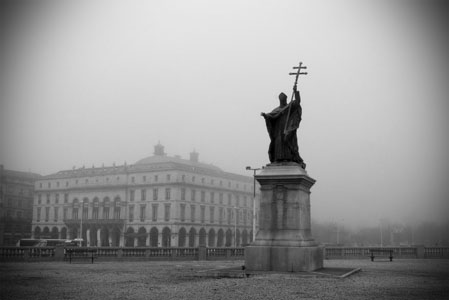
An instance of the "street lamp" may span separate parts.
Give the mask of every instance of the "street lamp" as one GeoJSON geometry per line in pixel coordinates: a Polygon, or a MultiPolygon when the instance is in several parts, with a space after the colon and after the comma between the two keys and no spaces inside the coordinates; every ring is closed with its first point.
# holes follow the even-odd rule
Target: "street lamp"
{"type": "Polygon", "coordinates": [[[234,248],[237,248],[237,241],[236,237],[237,237],[236,233],[237,227],[237,208],[238,207],[234,206],[234,248]]]}
{"type": "Polygon", "coordinates": [[[261,168],[251,168],[249,165],[248,167],[247,165],[246,170],[252,170],[253,172],[253,217],[252,228],[253,226],[252,235],[252,241],[256,240],[255,239],[256,229],[256,210],[255,206],[256,202],[256,178],[255,180],[256,171],[263,169],[263,167],[261,168]]]}

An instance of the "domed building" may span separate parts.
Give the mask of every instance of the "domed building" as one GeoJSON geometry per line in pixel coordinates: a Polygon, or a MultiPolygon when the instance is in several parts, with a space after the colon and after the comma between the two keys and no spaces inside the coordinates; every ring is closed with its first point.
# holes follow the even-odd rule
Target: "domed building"
{"type": "MultiPolygon", "coordinates": [[[[166,155],[163,145],[157,144],[153,156],[144,158],[131,165],[84,168],[63,171],[43,177],[36,182],[33,212],[32,232],[33,238],[54,238],[71,239],[82,236],[87,246],[165,247],[196,247],[200,245],[215,247],[245,246],[252,240],[253,200],[253,177],[229,173],[213,165],[200,162],[198,153],[194,151],[190,154],[190,159],[166,155]]],[[[255,208],[257,217],[258,203],[255,208]]]]}

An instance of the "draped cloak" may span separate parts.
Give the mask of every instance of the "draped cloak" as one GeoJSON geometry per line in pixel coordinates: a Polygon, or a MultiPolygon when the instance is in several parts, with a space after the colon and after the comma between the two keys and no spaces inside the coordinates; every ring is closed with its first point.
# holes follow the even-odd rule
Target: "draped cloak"
{"type": "Polygon", "coordinates": [[[305,169],[305,165],[298,151],[297,135],[296,133],[302,118],[302,109],[300,103],[300,98],[298,90],[295,94],[295,100],[292,101],[287,105],[283,107],[280,106],[276,108],[271,112],[266,114],[266,125],[271,142],[270,143],[268,152],[270,161],[271,163],[278,162],[295,162],[299,164],[305,169]]]}

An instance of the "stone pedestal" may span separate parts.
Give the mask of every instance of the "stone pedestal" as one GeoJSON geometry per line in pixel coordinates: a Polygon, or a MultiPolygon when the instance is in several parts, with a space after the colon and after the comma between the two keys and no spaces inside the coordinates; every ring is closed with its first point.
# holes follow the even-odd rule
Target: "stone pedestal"
{"type": "Polygon", "coordinates": [[[255,178],[261,184],[261,194],[259,228],[254,242],[245,249],[245,266],[248,271],[278,271],[291,272],[312,271],[323,267],[323,249],[319,247],[312,237],[311,232],[310,201],[310,189],[316,181],[308,176],[306,171],[295,163],[284,163],[280,164],[270,164],[255,178]]]}

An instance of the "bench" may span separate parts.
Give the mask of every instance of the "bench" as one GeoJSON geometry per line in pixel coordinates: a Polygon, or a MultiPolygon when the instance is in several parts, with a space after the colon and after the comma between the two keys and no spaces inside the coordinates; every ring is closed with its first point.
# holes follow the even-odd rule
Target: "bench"
{"type": "Polygon", "coordinates": [[[74,259],[90,259],[92,264],[93,264],[95,258],[97,258],[96,253],[97,255],[97,249],[85,249],[79,248],[81,249],[70,248],[72,249],[66,249],[66,258],[68,255],[69,262],[71,263],[73,258],[74,259]]]}
{"type": "Polygon", "coordinates": [[[374,261],[374,258],[379,256],[388,257],[389,257],[390,261],[394,260],[393,259],[393,250],[391,249],[382,249],[376,248],[374,249],[369,249],[370,253],[371,261],[374,261]]]}

